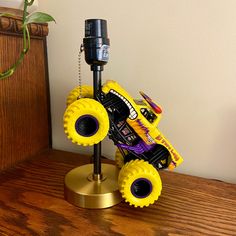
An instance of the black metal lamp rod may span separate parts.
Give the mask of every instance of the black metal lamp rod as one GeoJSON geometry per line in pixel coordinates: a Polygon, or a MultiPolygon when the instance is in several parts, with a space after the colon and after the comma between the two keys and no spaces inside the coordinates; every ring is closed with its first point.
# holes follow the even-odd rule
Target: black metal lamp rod
{"type": "MultiPolygon", "coordinates": [[[[109,39],[107,35],[107,24],[106,20],[98,19],[89,19],[85,21],[85,38],[83,39],[83,43],[85,55],[85,59],[87,64],[91,65],[91,69],[93,72],[93,77],[94,99],[99,100],[99,95],[101,91],[101,72],[103,71],[103,67],[108,61],[109,55],[108,51],[110,43],[109,39]]],[[[101,177],[101,143],[97,143],[99,144],[94,145],[94,175],[93,173],[94,180],[99,180],[101,177]]]]}
{"type": "MultiPolygon", "coordinates": [[[[97,100],[99,99],[99,94],[101,87],[101,73],[102,69],[101,66],[93,66],[93,81],[94,95],[94,99],[97,100]]],[[[99,143],[94,145],[94,175],[95,179],[97,175],[98,179],[100,175],[101,177],[101,142],[99,143]]]]}

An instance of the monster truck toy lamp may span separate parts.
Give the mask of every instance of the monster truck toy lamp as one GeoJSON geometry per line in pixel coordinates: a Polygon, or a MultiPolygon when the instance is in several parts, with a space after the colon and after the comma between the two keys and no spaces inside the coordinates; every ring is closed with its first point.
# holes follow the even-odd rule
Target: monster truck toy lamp
{"type": "Polygon", "coordinates": [[[83,41],[83,49],[85,53],[85,60],[90,65],[93,72],[93,87],[84,85],[76,88],[71,91],[67,99],[67,108],[64,115],[64,127],[66,135],[74,143],[85,146],[94,145],[94,163],[78,167],[70,171],[65,178],[65,198],[71,203],[77,206],[88,208],[107,208],[119,203],[123,199],[131,205],[138,207],[148,206],[156,201],[161,193],[162,187],[162,183],[158,171],[166,168],[173,169],[179,165],[183,159],[158,129],[157,126],[161,118],[162,108],[143,92],[140,93],[143,99],[134,99],[116,82],[111,80],[102,85],[101,82],[101,74],[103,67],[108,61],[109,40],[107,36],[106,20],[97,19],[85,20],[85,37],[83,41]],[[112,139],[117,148],[115,156],[116,165],[105,164],[101,164],[101,141],[107,136],[112,139]]]}

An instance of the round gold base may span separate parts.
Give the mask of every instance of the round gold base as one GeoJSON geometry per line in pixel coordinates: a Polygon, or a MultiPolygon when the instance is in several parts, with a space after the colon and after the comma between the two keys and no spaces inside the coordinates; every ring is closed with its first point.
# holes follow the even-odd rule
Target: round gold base
{"type": "Polygon", "coordinates": [[[119,170],[116,166],[108,164],[102,164],[102,176],[93,176],[93,164],[89,164],[87,165],[81,166],[71,170],[65,177],[65,184],[64,191],[66,200],[74,205],[85,208],[107,208],[115,205],[121,202],[122,198],[120,193],[118,189],[118,178],[119,170]]]}

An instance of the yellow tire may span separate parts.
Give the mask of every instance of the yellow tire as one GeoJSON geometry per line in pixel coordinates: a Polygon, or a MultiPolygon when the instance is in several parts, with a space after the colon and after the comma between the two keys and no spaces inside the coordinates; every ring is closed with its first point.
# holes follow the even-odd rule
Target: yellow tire
{"type": "Polygon", "coordinates": [[[118,181],[119,189],[122,195],[126,202],[137,207],[141,207],[148,206],[153,203],[157,200],[161,193],[162,188],[162,184],[161,179],[158,172],[152,165],[147,162],[143,160],[132,160],[125,164],[121,170],[119,176],[118,181]]]}
{"type": "Polygon", "coordinates": [[[88,85],[83,85],[81,86],[81,90],[80,92],[80,87],[77,87],[72,90],[67,97],[67,101],[66,102],[67,106],[68,106],[74,102],[74,101],[78,100],[80,93],[81,91],[81,98],[93,98],[93,87],[88,85]]]}
{"type": "Polygon", "coordinates": [[[72,140],[73,143],[77,143],[79,145],[87,146],[96,144],[103,140],[107,134],[109,129],[109,120],[107,112],[101,103],[93,99],[87,98],[82,98],[69,105],[64,114],[64,129],[66,134],[68,138],[72,140]]]}
{"type": "MultiPolygon", "coordinates": [[[[122,154],[118,148],[117,147],[115,154],[115,159],[116,165],[118,168],[122,168],[124,165],[124,158],[122,154]]],[[[124,149],[124,153],[127,154],[127,151],[125,150],[124,149]]]]}

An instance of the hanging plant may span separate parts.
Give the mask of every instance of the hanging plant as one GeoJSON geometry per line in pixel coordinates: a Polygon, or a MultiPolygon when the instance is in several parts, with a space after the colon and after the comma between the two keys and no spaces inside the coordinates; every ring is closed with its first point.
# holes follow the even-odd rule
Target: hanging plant
{"type": "MultiPolygon", "coordinates": [[[[55,22],[55,19],[51,16],[45,13],[39,12],[35,12],[29,15],[27,15],[27,10],[34,2],[34,0],[24,0],[24,5],[22,22],[23,42],[23,47],[19,57],[13,65],[5,71],[4,72],[0,72],[0,80],[3,79],[7,78],[14,74],[15,71],[19,65],[20,65],[30,48],[30,35],[29,31],[28,26],[31,23],[45,23],[53,21],[55,22]]],[[[14,16],[13,14],[5,13],[1,14],[0,13],[0,17],[3,16],[14,16]]]]}

